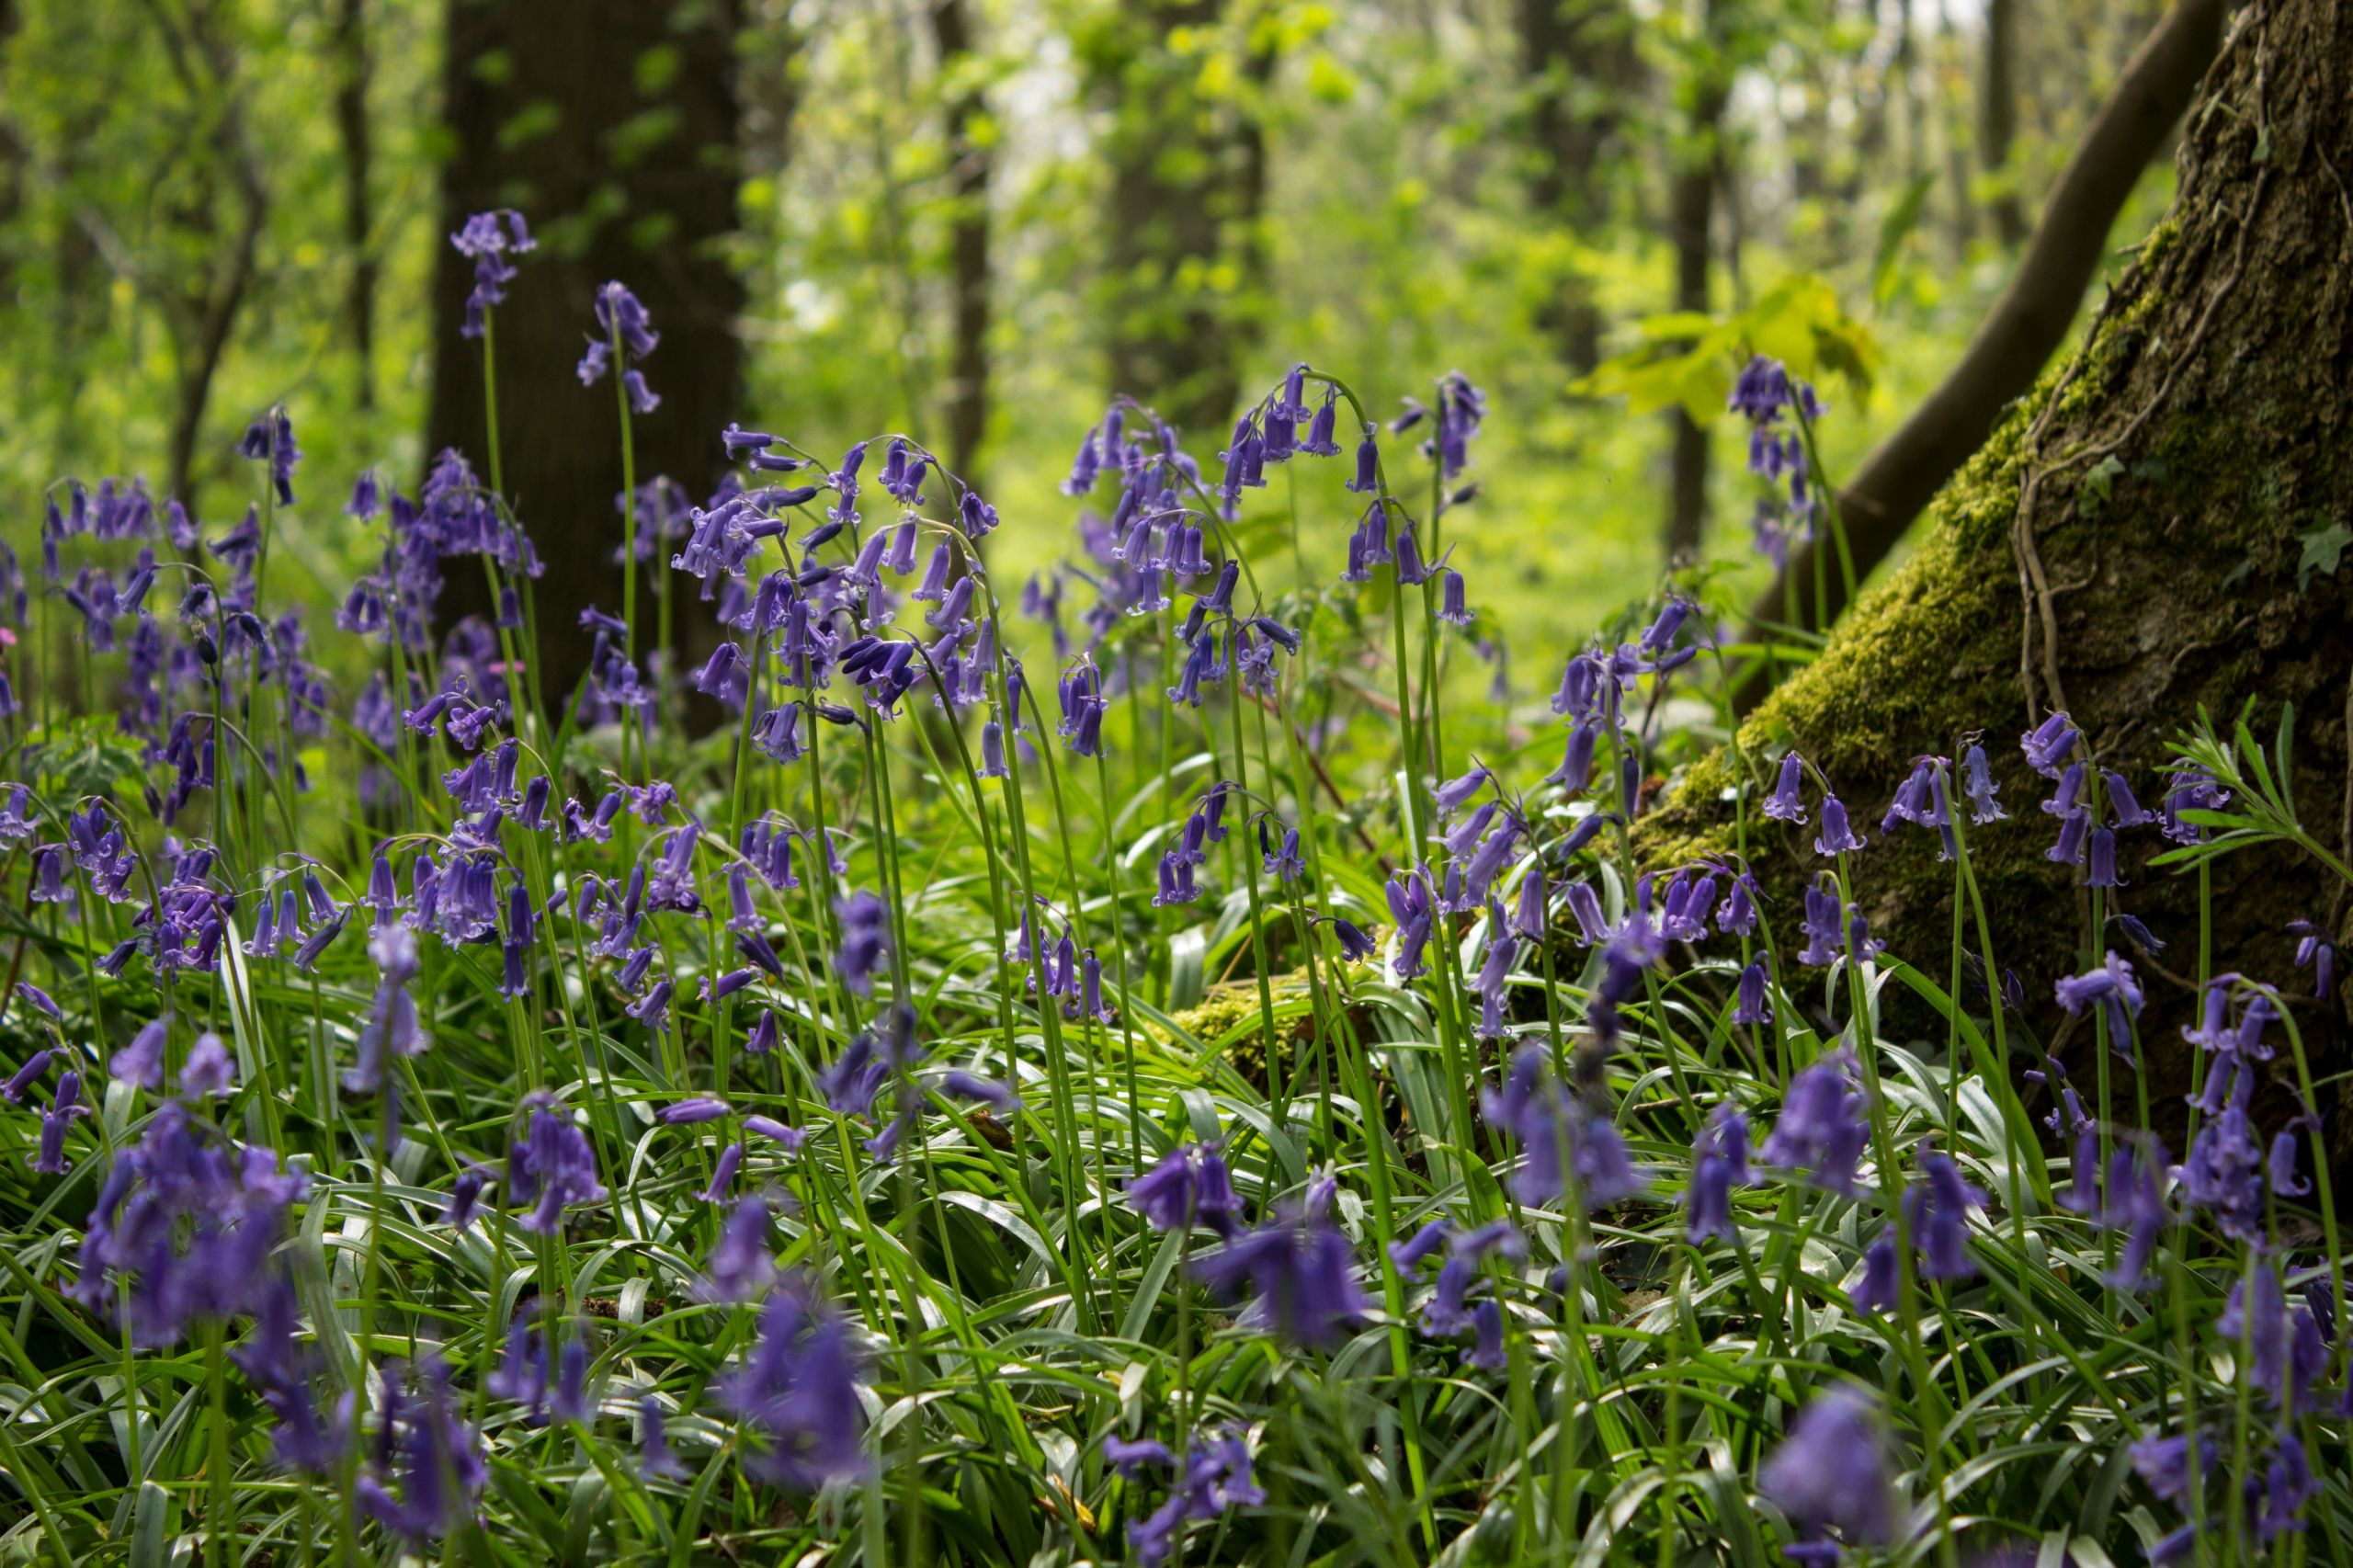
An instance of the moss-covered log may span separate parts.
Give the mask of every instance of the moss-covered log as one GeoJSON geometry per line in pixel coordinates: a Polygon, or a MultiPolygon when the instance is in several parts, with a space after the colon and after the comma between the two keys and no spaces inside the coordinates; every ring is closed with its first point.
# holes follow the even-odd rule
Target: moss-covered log
{"type": "MultiPolygon", "coordinates": [[[[1838,626],[1818,660],[1771,695],[1744,729],[1749,756],[1792,743],[1824,767],[1859,820],[1877,818],[1917,753],[1958,755],[1974,731],[1984,733],[2012,819],[1977,833],[1972,846],[1994,913],[1998,958],[2047,1009],[2052,978],[2085,962],[2086,902],[2073,871],[2044,859],[2055,824],[2034,807],[2049,790],[2022,762],[2014,737],[2052,708],[2068,708],[2103,762],[2154,795],[2169,741],[2205,707],[2222,719],[2256,699],[2267,734],[2283,700],[2297,708],[2296,789],[2304,816],[2334,842],[2346,811],[2353,569],[2307,547],[2353,517],[2353,9],[2292,0],[2242,11],[2186,123],[2175,209],[2140,250],[2072,360],[2051,372],[1934,504],[1913,555],[1838,626]]],[[[2215,868],[2216,965],[2281,983],[2291,978],[2290,918],[2341,918],[2343,901],[2324,872],[2282,855],[2246,852],[2215,868]]],[[[2198,927],[2195,881],[2146,865],[2165,845],[2146,828],[2127,836],[2121,903],[2172,945],[2152,960],[2112,936],[2152,983],[2145,1035],[2161,1090],[2179,1080],[2198,927]]],[[[1935,968],[1951,937],[1950,875],[1929,835],[1910,830],[1868,850],[1859,898],[1878,934],[1935,968]]],[[[1655,862],[1728,847],[1727,751],[1691,768],[1643,832],[1655,862]]],[[[1804,836],[1768,824],[1776,890],[1794,890],[1813,860],[1804,836]]],[[[2333,1006],[2308,1009],[2324,1049],[2343,1049],[2333,1006]]],[[[2088,1039],[2065,1052],[2080,1067],[2088,1039]]]]}

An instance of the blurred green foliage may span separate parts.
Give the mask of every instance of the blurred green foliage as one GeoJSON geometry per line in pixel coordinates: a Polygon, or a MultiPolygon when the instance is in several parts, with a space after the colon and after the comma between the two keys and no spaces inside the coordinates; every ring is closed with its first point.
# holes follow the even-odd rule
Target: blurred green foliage
{"type": "MultiPolygon", "coordinates": [[[[738,75],[745,179],[732,255],[748,282],[749,423],[827,449],[878,429],[939,430],[951,353],[952,102],[979,100],[963,135],[989,165],[991,383],[981,469],[1009,525],[995,546],[1017,572],[1064,548],[1073,509],[1052,488],[1104,399],[1120,314],[1165,301],[1222,322],[1245,395],[1301,358],[1334,368],[1384,410],[1457,367],[1491,392],[1484,491],[1461,538],[1475,597],[1511,627],[1568,641],[1655,575],[1666,446],[1656,406],[1711,413],[1742,349],[1773,351],[1827,381],[1826,457],[1839,470],[1932,387],[2005,278],[2008,260],[1981,210],[2006,190],[2033,202],[2148,17],[2122,0],[2059,0],[2031,11],[2020,51],[2020,144],[2004,170],[1980,169],[1972,149],[1983,40],[1975,9],[1751,0],[1635,6],[1631,80],[1597,83],[1530,74],[1516,3],[1288,0],[966,0],[972,48],[942,63],[927,0],[753,0],[743,7],[738,75]],[[1211,132],[1256,138],[1266,187],[1255,210],[1220,196],[1213,252],[1144,282],[1116,264],[1114,153],[1153,137],[1155,177],[1211,191],[1234,174],[1211,132]],[[1607,96],[1617,130],[1593,178],[1596,222],[1571,230],[1532,206],[1531,102],[1544,91],[1607,96]],[[1720,157],[1708,319],[1677,316],[1662,208],[1674,159],[1720,157]],[[1574,287],[1598,306],[1613,361],[1579,389],[1546,325],[1548,308],[1574,287]],[[1700,72],[1730,83],[1717,145],[1694,151],[1680,108],[1700,72]]],[[[31,541],[42,487],[60,474],[143,473],[160,488],[206,320],[232,276],[248,169],[261,205],[253,256],[191,448],[191,502],[207,527],[222,527],[247,497],[231,446],[254,411],[282,399],[296,414],[310,482],[285,535],[324,597],[349,570],[347,535],[328,499],[365,463],[416,473],[431,369],[428,283],[438,231],[440,6],[404,0],[149,0],[105,6],[0,0],[0,510],[12,541],[31,541]],[[333,98],[358,58],[372,138],[368,240],[351,244],[333,98]],[[381,267],[366,408],[346,299],[363,253],[381,267]]],[[[1737,431],[1719,419],[1709,554],[1755,580],[1737,431]]],[[[552,246],[632,215],[608,208],[529,216],[552,246]]],[[[2119,229],[2120,245],[2141,233],[2170,187],[2154,169],[2119,229]]],[[[505,137],[563,134],[558,106],[517,105],[505,137]]],[[[660,86],[678,62],[657,48],[637,62],[639,79],[660,86]]],[[[642,142],[680,155],[649,122],[642,142]]]]}

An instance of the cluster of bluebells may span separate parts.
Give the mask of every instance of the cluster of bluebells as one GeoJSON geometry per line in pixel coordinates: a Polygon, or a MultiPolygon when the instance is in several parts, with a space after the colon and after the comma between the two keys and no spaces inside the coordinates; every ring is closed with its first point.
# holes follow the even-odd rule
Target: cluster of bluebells
{"type": "Polygon", "coordinates": [[[1823,504],[1817,483],[1809,469],[1808,438],[1812,426],[1828,412],[1810,383],[1790,377],[1782,362],[1761,355],[1752,358],[1741,370],[1727,401],[1727,409],[1746,418],[1750,425],[1747,469],[1770,487],[1768,497],[1759,501],[1752,523],[1757,548],[1779,568],[1788,566],[1792,542],[1813,539],[1823,504]]]}
{"type": "MultiPolygon", "coordinates": [[[[280,772],[302,790],[298,743],[324,733],[336,700],[295,616],[264,617],[268,506],[291,505],[300,449],[285,410],[271,409],[239,443],[271,498],[216,538],[134,480],[58,486],[45,507],[40,573],[93,651],[127,655],[116,721],[168,783],[148,790],[156,848],[107,800],[50,814],[24,785],[0,785],[0,844],[25,849],[28,903],[85,917],[121,905],[130,933],[95,963],[103,975],[193,983],[235,956],[280,985],[310,973],[355,925],[367,933],[341,1089],[377,1100],[381,1157],[399,1140],[400,1090],[426,1051],[435,966],[481,963],[519,1016],[585,996],[665,1062],[735,1023],[758,1070],[804,1069],[824,1109],[867,1129],[858,1150],[912,1181],[927,1105],[953,1101],[1017,1115],[1019,1074],[935,1061],[911,989],[905,911],[850,880],[850,834],[766,811],[715,832],[697,798],[636,767],[681,683],[737,716],[749,752],[824,789],[818,749],[859,750],[925,705],[975,730],[978,778],[1008,780],[1044,746],[1044,715],[1000,629],[976,543],[999,526],[995,507],[904,435],[858,440],[830,466],[780,437],[732,425],[718,438],[733,472],[701,506],[662,475],[618,498],[621,558],[693,578],[724,636],[683,679],[620,616],[586,610],[595,650],[573,719],[621,731],[623,766],[577,794],[535,747],[528,669],[510,651],[540,558],[513,512],[456,449],[437,456],[414,500],[369,472],[344,508],[381,546],[335,616],[384,660],[347,711],[375,754],[358,791],[376,846],[358,889],[292,850],[267,861],[178,832],[280,772]],[[800,890],[829,937],[809,970],[787,965],[768,904],[800,890]],[[489,618],[438,624],[446,572],[479,555],[496,594],[489,618]],[[837,996],[847,1023],[803,1028],[809,989],[837,996]],[[229,734],[222,713],[276,709],[258,743],[229,734]],[[137,554],[66,567],[77,539],[137,554]]],[[[1355,963],[1476,1005],[1480,1128],[1507,1165],[1514,1220],[1433,1208],[1361,1260],[1357,1213],[1330,1170],[1245,1205],[1222,1144],[1183,1143],[1126,1184],[1142,1224],[1204,1242],[1187,1277],[1240,1309],[1233,1326],[1310,1354],[1340,1351],[1393,1291],[1415,1331],[1464,1368],[1499,1378],[1530,1345],[1511,1327],[1543,1221],[1656,1201],[1663,1175],[1636,1164],[1598,1064],[1629,1031],[1654,1026],[1677,950],[1721,969],[1735,1028],[1801,1024],[1760,933],[1766,896],[1745,863],[1726,858],[1615,875],[1603,860],[1645,813],[1670,687],[1713,641],[1695,603],[1671,596],[1653,619],[1570,655],[1550,707],[1564,726],[1561,761],[1531,804],[1483,763],[1452,778],[1408,778],[1397,806],[1415,838],[1384,884],[1385,933],[1315,903],[1313,822],[1213,777],[1165,843],[1152,903],[1165,910],[1203,901],[1219,862],[1265,875],[1355,963]],[[1561,936],[1586,952],[1576,1072],[1555,1018],[1528,1019],[1561,936]]],[[[306,1174],[226,1131],[236,1054],[164,1013],[144,1023],[105,1069],[155,1103],[137,1138],[114,1149],[85,1229],[74,1299],[146,1349],[250,1319],[235,1364],[272,1417],[278,1462],[308,1476],[349,1475],[359,1512],[412,1544],[457,1528],[486,1486],[486,1460],[449,1369],[428,1346],[336,1400],[278,1251],[309,1192],[306,1174]]],[[[1279,704],[1307,619],[1267,613],[1228,527],[1276,465],[1343,454],[1340,385],[1300,364],[1241,417],[1210,472],[1148,409],[1115,402],[1083,442],[1064,490],[1117,498],[1079,524],[1084,559],[1030,581],[1021,608],[1054,640],[1056,735],[1073,757],[1101,759],[1113,700],[1131,696],[1174,710],[1279,704]],[[1176,668],[1170,685],[1121,630],[1164,620],[1176,668]],[[1063,599],[1074,585],[1096,594],[1072,633],[1063,599]]],[[[2312,1108],[2264,1141],[2253,1108],[2280,1005],[2265,988],[2223,975],[2203,998],[2197,1130],[2178,1167],[2152,1136],[2104,1138],[2052,1059],[2052,1129],[2075,1142],[2063,1208],[2116,1239],[2110,1289],[2148,1290],[2167,1229],[2194,1215],[2246,1249],[2245,1272],[2211,1330],[2274,1416],[2243,1499],[2263,1542],[2297,1529],[2316,1485],[2294,1422],[2349,1396],[2323,1391],[2337,1313],[2330,1292],[2290,1303],[2296,1275],[2271,1216],[2312,1188],[2296,1169],[2312,1108]]],[[[812,1275],[779,1265],[770,1230],[793,1203],[758,1164],[802,1157],[807,1131],[683,1086],[651,1115],[659,1138],[718,1141],[697,1199],[718,1237],[690,1292],[745,1332],[710,1397],[740,1422],[746,1473],[801,1493],[867,1475],[867,1352],[812,1275]]],[[[1989,1202],[1953,1149],[1879,1146],[1864,1059],[1836,1043],[1791,1074],[1760,1140],[1734,1097],[1718,1098],[1693,1139],[1681,1228],[1693,1247],[1744,1245],[1735,1194],[1783,1176],[1888,1213],[1845,1295],[1863,1313],[1896,1310],[1907,1281],[1972,1278],[1971,1225],[1989,1202]]],[[[1438,525],[1478,490],[1464,478],[1486,401],[1459,372],[1386,426],[1415,433],[1437,482],[1418,518],[1388,485],[1378,424],[1352,433],[1354,518],[1337,580],[1423,588],[1428,615],[1459,630],[1474,619],[1438,525]]],[[[462,1236],[484,1212],[552,1248],[597,1222],[620,1154],[588,1105],[532,1092],[502,1112],[504,1161],[457,1161],[442,1221],[462,1236]]],[[[1757,1479],[1813,1563],[1894,1536],[1886,1437],[1872,1401],[1840,1384],[1805,1406],[1757,1479]]],[[[2198,768],[2177,770],[2152,813],[2063,712],[2021,737],[2025,763],[2051,781],[2056,845],[2144,953],[2160,944],[2117,904],[2119,834],[2146,824],[2186,845],[2229,796],[2198,768]]],[[[1246,1428],[1185,1415],[1173,1437],[1108,1438],[1103,1457],[1131,1482],[1167,1484],[1127,1536],[1147,1565],[1178,1554],[1186,1528],[1262,1504],[1246,1428]]],[[[1787,751],[1759,807],[1818,857],[1801,900],[1797,964],[1865,969],[1880,949],[1849,894],[1848,864],[1873,842],[1801,754],[1787,751]]],[[[601,1378],[586,1324],[525,1300],[480,1390],[524,1426],[597,1422],[601,1378]]],[[[1001,961],[1043,1019],[1120,1019],[1081,911],[1024,898],[1001,961]]],[[[1785,490],[1766,536],[1778,559],[1823,506],[1807,461],[1813,390],[1758,358],[1733,389],[1757,475],[1785,490]]],[[[44,1044],[0,1088],[41,1117],[32,1171],[61,1178],[90,1157],[94,1095],[53,998],[11,979],[44,1044]]],[[[1963,831],[2006,819],[1984,747],[1917,756],[1876,828],[1961,858],[1963,831]]],[[[628,410],[658,404],[640,368],[659,342],[644,305],[619,282],[598,290],[581,382],[616,375],[628,410]]],[[[519,213],[473,217],[451,241],[475,267],[466,332],[483,337],[533,242],[519,213]]],[[[2132,964],[2114,952],[2053,991],[2129,1059],[2146,997],[2132,964]]],[[[2154,1493],[2199,1521],[2217,1448],[2202,1431],[2144,1438],[2131,1458],[2154,1493]]],[[[638,1408],[646,1477],[686,1475],[652,1393],[638,1408]]],[[[2304,924],[2296,960],[2329,994],[2335,939],[2304,924]]],[[[25,623],[27,575],[0,546],[0,619],[25,623]]]]}
{"type": "Polygon", "coordinates": [[[1127,1537],[1137,1562],[1146,1568],[1157,1568],[1176,1551],[1178,1535],[1187,1523],[1219,1520],[1235,1507],[1262,1505],[1267,1496],[1256,1482],[1245,1433],[1230,1428],[1211,1428],[1196,1433],[1180,1454],[1155,1438],[1122,1439],[1114,1435],[1104,1439],[1103,1456],[1121,1475],[1135,1483],[1164,1471],[1171,1475],[1169,1494],[1160,1506],[1127,1526],[1127,1537]]]}

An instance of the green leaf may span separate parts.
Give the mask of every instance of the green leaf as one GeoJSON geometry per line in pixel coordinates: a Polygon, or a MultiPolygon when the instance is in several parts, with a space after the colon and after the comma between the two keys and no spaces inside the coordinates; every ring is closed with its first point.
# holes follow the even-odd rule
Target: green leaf
{"type": "Polygon", "coordinates": [[[2077,501],[2078,509],[2087,518],[2098,516],[2110,497],[2114,479],[2125,472],[2123,463],[2111,453],[2086,473],[2078,487],[2077,501]]]}
{"type": "Polygon", "coordinates": [[[1874,304],[1883,306],[1893,293],[1898,264],[1906,240],[1916,228],[1928,194],[1935,185],[1934,176],[1923,175],[1912,180],[1889,208],[1881,224],[1871,273],[1871,295],[1874,304]]]}
{"type": "Polygon", "coordinates": [[[2300,537],[2302,546],[2298,570],[2298,585],[2300,591],[2307,587],[2313,574],[2334,576],[2338,570],[2343,553],[2348,545],[2353,545],[2353,529],[2341,523],[2333,523],[2324,528],[2302,533],[2300,537]]]}

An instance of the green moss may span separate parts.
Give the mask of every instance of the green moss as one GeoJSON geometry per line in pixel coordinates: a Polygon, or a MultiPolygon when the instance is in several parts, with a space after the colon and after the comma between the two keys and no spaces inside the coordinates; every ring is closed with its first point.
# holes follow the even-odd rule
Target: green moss
{"type": "MultiPolygon", "coordinates": [[[[1984,722],[1989,684],[2006,681],[2014,628],[1996,626],[1981,578],[1989,571],[2009,572],[2008,533],[2017,507],[2025,432],[2053,392],[2055,369],[2001,422],[1986,443],[1933,501],[1914,553],[1883,583],[1863,594],[1812,665],[1778,687],[1742,726],[1741,745],[1749,756],[1768,756],[1793,744],[1835,778],[1850,767],[1874,773],[1925,737],[1955,735],[1984,722]],[[1949,666],[1953,678],[1933,683],[1894,682],[1888,672],[1938,667],[1949,666]]],[[[1637,836],[1644,860],[1664,865],[1731,852],[1733,824],[1723,796],[1738,778],[1728,746],[1701,758],[1677,781],[1670,802],[1644,824],[1637,836]]]]}

